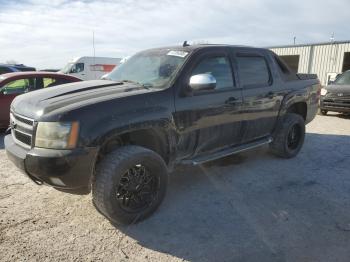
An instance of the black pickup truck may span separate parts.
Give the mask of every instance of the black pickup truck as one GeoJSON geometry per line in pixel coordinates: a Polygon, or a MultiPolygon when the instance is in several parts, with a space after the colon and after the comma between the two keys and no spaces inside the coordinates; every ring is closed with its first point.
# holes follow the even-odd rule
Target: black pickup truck
{"type": "Polygon", "coordinates": [[[268,144],[273,153],[284,158],[294,157],[300,150],[304,141],[305,125],[316,116],[320,94],[320,83],[315,75],[294,75],[283,62],[271,51],[264,49],[223,45],[197,45],[160,48],[148,50],[138,53],[108,75],[108,80],[87,81],[63,85],[22,95],[14,100],[11,107],[11,133],[5,137],[5,146],[9,158],[37,184],[46,184],[65,192],[87,194],[92,191],[94,206],[113,223],[129,224],[142,220],[155,211],[165,196],[169,173],[177,164],[197,165],[235,153],[268,144]]]}

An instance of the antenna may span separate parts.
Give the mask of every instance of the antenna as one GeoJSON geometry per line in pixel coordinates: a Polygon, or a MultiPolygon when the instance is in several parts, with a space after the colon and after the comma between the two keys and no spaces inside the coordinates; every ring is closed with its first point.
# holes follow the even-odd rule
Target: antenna
{"type": "Polygon", "coordinates": [[[93,70],[94,74],[94,78],[96,79],[96,69],[95,54],[95,41],[94,30],[92,33],[92,37],[93,53],[93,64],[94,72],[93,70]]]}
{"type": "Polygon", "coordinates": [[[296,36],[294,36],[294,45],[296,45],[296,36]]]}
{"type": "Polygon", "coordinates": [[[93,52],[93,56],[95,59],[95,43],[94,30],[92,33],[92,38],[93,52]]]}

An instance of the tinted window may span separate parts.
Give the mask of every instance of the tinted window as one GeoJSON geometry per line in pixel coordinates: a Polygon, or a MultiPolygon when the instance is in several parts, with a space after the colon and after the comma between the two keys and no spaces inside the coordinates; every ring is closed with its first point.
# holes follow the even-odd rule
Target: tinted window
{"type": "Polygon", "coordinates": [[[270,80],[270,76],[266,61],[263,57],[255,56],[239,56],[238,58],[237,56],[237,61],[239,69],[240,83],[241,81],[242,86],[259,85],[268,85],[270,80]]]}
{"type": "Polygon", "coordinates": [[[295,73],[292,73],[286,64],[276,55],[274,55],[274,58],[276,62],[278,68],[282,76],[282,77],[285,81],[289,81],[296,80],[298,79],[295,73]]]}
{"type": "Polygon", "coordinates": [[[212,58],[207,58],[201,61],[192,72],[192,76],[193,75],[208,73],[212,74],[215,78],[217,83],[215,89],[217,89],[232,88],[234,85],[233,81],[231,68],[229,60],[225,57],[210,57],[212,58]]]}
{"type": "Polygon", "coordinates": [[[16,67],[16,69],[20,71],[25,71],[23,72],[28,71],[36,71],[35,68],[29,67],[16,67]]]}
{"type": "Polygon", "coordinates": [[[12,72],[9,68],[5,67],[0,67],[0,74],[3,74],[12,72]]]}

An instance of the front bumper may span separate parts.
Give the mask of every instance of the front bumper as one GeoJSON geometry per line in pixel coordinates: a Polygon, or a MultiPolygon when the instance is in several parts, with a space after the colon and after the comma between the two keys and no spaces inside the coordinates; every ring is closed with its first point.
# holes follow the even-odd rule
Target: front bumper
{"type": "Polygon", "coordinates": [[[320,102],[320,109],[323,110],[332,111],[337,112],[346,113],[350,112],[350,98],[330,98],[326,96],[327,97],[321,97],[320,102]]]}
{"type": "Polygon", "coordinates": [[[58,150],[38,148],[29,149],[25,149],[14,142],[11,135],[7,135],[4,140],[6,152],[9,158],[12,162],[35,182],[39,184],[43,183],[51,186],[57,189],[75,194],[89,194],[91,187],[91,180],[98,151],[97,148],[80,148],[72,150],[58,150]]]}

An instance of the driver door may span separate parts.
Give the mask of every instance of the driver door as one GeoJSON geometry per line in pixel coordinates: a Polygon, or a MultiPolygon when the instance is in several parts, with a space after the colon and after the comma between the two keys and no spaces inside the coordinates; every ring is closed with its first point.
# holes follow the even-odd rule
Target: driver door
{"type": "Polygon", "coordinates": [[[175,101],[175,106],[176,110],[174,119],[179,133],[178,150],[178,154],[180,158],[187,158],[196,155],[216,150],[239,143],[241,134],[241,125],[240,114],[242,106],[242,97],[241,90],[236,86],[234,69],[229,56],[226,50],[218,52],[208,51],[194,58],[193,62],[185,72],[189,72],[185,76],[181,82],[180,90],[182,90],[175,101]],[[211,90],[194,91],[189,86],[189,80],[191,76],[206,73],[210,73],[216,80],[216,87],[211,90]]]}

